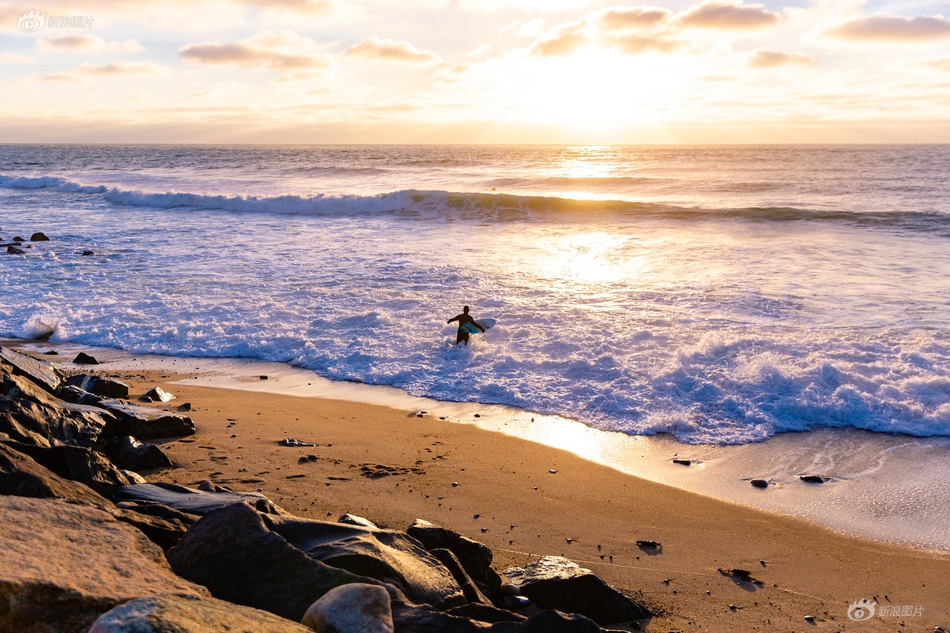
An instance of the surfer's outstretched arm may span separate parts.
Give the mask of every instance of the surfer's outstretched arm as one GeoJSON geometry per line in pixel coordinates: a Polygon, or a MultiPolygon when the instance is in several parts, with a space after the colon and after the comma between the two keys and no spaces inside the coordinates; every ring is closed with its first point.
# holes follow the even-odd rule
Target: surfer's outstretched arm
{"type": "Polygon", "coordinates": [[[457,316],[450,319],[447,322],[447,324],[450,324],[459,320],[459,316],[457,316]]]}

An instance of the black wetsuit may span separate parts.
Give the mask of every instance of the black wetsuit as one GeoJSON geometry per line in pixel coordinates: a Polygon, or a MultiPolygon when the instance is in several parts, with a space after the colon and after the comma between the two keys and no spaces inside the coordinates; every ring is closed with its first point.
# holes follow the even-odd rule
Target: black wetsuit
{"type": "Polygon", "coordinates": [[[456,344],[457,345],[463,341],[467,344],[469,339],[469,333],[463,329],[463,325],[470,324],[484,332],[484,328],[477,323],[469,313],[462,313],[451,319],[446,323],[458,322],[459,326],[456,344]]]}

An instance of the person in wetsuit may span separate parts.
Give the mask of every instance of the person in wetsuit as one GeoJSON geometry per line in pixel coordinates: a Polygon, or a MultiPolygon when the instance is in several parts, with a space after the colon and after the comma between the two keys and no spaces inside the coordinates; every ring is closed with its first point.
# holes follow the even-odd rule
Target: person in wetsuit
{"type": "Polygon", "coordinates": [[[458,345],[464,341],[467,346],[468,344],[470,336],[469,332],[462,328],[464,325],[469,324],[478,329],[484,333],[485,329],[474,320],[469,314],[469,306],[463,306],[463,313],[458,315],[447,321],[447,323],[458,322],[459,326],[457,334],[457,339],[455,344],[458,345]]]}

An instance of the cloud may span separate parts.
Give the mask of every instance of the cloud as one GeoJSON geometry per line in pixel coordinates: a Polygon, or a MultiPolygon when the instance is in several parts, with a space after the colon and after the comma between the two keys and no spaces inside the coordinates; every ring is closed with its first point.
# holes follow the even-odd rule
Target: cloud
{"type": "Polygon", "coordinates": [[[38,62],[32,57],[8,52],[0,52],[0,64],[34,65],[38,62]]]}
{"type": "Polygon", "coordinates": [[[145,50],[134,38],[123,41],[107,41],[97,35],[86,34],[82,35],[67,36],[37,40],[37,46],[40,52],[53,52],[65,50],[74,51],[94,52],[105,51],[135,53],[145,50]]]}
{"type": "Polygon", "coordinates": [[[943,57],[941,58],[935,58],[920,60],[917,64],[923,67],[937,70],[939,71],[950,72],[950,57],[943,57]]]}
{"type": "Polygon", "coordinates": [[[431,51],[421,50],[407,42],[397,42],[393,40],[374,36],[353,45],[345,51],[344,56],[364,59],[416,64],[437,64],[442,62],[442,58],[437,54],[431,51]]]}
{"type": "Polygon", "coordinates": [[[111,77],[133,75],[159,74],[168,72],[170,68],[158,64],[145,62],[116,62],[107,64],[84,63],[71,70],[48,73],[37,73],[11,81],[13,83],[56,82],[59,83],[76,83],[92,77],[111,77]]]}
{"type": "Polygon", "coordinates": [[[950,21],[939,15],[930,17],[920,16],[911,18],[907,17],[879,14],[874,16],[851,20],[827,29],[825,34],[838,39],[852,41],[860,41],[925,42],[950,37],[950,21]]]}
{"type": "Polygon", "coordinates": [[[475,68],[475,64],[469,61],[465,61],[446,68],[441,68],[436,70],[434,76],[441,81],[448,83],[457,81],[463,76],[475,68]]]}
{"type": "Polygon", "coordinates": [[[583,21],[559,25],[551,29],[543,36],[534,42],[530,48],[530,53],[535,56],[546,57],[565,56],[571,54],[588,43],[588,38],[585,32],[586,22],[583,21]]]}
{"type": "Polygon", "coordinates": [[[333,15],[337,9],[337,3],[331,0],[240,0],[240,3],[248,6],[257,7],[268,10],[288,10],[312,16],[326,16],[333,15]]]}
{"type": "Polygon", "coordinates": [[[329,66],[329,61],[315,42],[290,31],[280,32],[265,31],[241,41],[233,43],[205,42],[186,45],[179,48],[179,57],[188,63],[211,66],[227,66],[261,68],[283,71],[322,68],[329,66]]]}
{"type": "Polygon", "coordinates": [[[720,0],[706,0],[677,15],[676,20],[677,25],[684,28],[693,28],[723,30],[751,30],[771,27],[783,20],[783,14],[768,11],[760,4],[746,5],[740,1],[720,0]]]}
{"type": "Polygon", "coordinates": [[[818,60],[809,55],[802,53],[791,53],[765,49],[760,49],[751,53],[747,59],[747,65],[751,68],[760,69],[792,66],[803,67],[813,67],[818,65],[818,60]]]}
{"type": "Polygon", "coordinates": [[[635,7],[613,7],[602,12],[599,17],[600,27],[605,30],[650,29],[666,24],[671,16],[671,12],[665,8],[645,6],[635,7]]]}
{"type": "Polygon", "coordinates": [[[662,53],[672,53],[686,45],[683,41],[661,36],[629,34],[605,40],[605,43],[615,48],[628,55],[636,55],[651,51],[662,53]]]}

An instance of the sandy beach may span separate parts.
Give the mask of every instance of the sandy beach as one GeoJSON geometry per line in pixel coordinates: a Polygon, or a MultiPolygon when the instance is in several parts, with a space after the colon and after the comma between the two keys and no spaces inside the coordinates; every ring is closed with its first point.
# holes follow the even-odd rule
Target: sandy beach
{"type": "Polygon", "coordinates": [[[485,542],[494,550],[496,569],[523,564],[541,555],[562,555],[589,568],[657,613],[647,631],[753,630],[809,631],[933,630],[950,622],[947,579],[950,568],[949,555],[846,536],[807,522],[720,501],[627,475],[553,448],[412,412],[355,402],[286,396],[182,385],[188,374],[113,371],[140,393],[157,384],[178,396],[168,409],[190,401],[198,435],[163,444],[176,467],[150,475],[148,479],[192,485],[207,480],[242,491],[261,491],[292,514],[319,519],[336,518],[345,511],[364,516],[381,526],[402,529],[420,517],[485,542]],[[879,614],[866,622],[848,619],[849,604],[865,598],[879,602],[879,614]],[[719,571],[739,568],[750,572],[756,583],[729,578],[719,571]],[[315,447],[290,448],[277,445],[286,436],[314,443],[315,447]],[[637,546],[637,539],[661,542],[662,553],[647,552],[637,546]]]}

